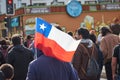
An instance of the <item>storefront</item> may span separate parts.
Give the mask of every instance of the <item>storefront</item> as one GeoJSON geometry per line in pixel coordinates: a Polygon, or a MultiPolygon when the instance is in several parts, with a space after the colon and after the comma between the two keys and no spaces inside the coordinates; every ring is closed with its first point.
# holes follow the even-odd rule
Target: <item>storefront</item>
{"type": "MultiPolygon", "coordinates": [[[[66,10],[66,6],[53,6],[37,7],[29,7],[23,8],[16,10],[15,15],[10,17],[12,18],[11,19],[19,17],[18,23],[12,23],[11,21],[11,31],[9,32],[13,32],[10,34],[19,33],[23,34],[23,36],[25,36],[29,34],[34,34],[35,30],[35,18],[37,17],[42,18],[50,23],[53,23],[60,24],[58,25],[67,31],[70,31],[75,32],[75,30],[79,28],[81,26],[85,26],[90,29],[97,29],[99,25],[104,22],[107,25],[109,25],[114,22],[115,19],[119,19],[120,22],[120,4],[116,4],[118,3],[114,4],[102,4],[86,5],[82,5],[82,12],[79,16],[75,17],[69,16],[66,10]]],[[[0,22],[0,26],[2,25],[0,22]]],[[[2,36],[1,34],[0,36],[2,36]]]]}

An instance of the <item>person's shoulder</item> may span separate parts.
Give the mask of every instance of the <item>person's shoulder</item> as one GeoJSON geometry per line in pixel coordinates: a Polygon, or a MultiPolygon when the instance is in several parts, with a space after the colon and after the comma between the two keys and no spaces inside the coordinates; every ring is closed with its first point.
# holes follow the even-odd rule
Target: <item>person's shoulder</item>
{"type": "Polygon", "coordinates": [[[24,50],[28,52],[33,53],[30,49],[24,46],[23,45],[24,50]]]}
{"type": "Polygon", "coordinates": [[[83,48],[84,45],[85,47],[85,44],[81,43],[79,43],[78,48],[81,48],[79,49],[83,48]]]}
{"type": "Polygon", "coordinates": [[[119,38],[119,36],[112,33],[107,36],[105,37],[107,38],[111,38],[111,37],[115,38],[119,38]]]}
{"type": "Polygon", "coordinates": [[[47,65],[52,65],[49,63],[51,63],[55,64],[53,63],[62,64],[62,61],[59,60],[55,58],[48,56],[47,56],[43,54],[44,55],[39,56],[39,58],[38,58],[31,63],[34,64],[44,65],[42,64],[47,65]]]}
{"type": "Polygon", "coordinates": [[[43,62],[42,61],[45,57],[45,55],[43,55],[39,56],[36,60],[35,58],[31,63],[31,64],[35,64],[39,62],[43,62]]]}
{"type": "Polygon", "coordinates": [[[120,44],[119,44],[115,46],[115,49],[119,49],[120,48],[120,44]]]}
{"type": "Polygon", "coordinates": [[[32,61],[30,63],[31,66],[36,66],[44,64],[45,63],[44,59],[43,61],[44,55],[41,55],[39,58],[35,59],[32,61]]]}
{"type": "Polygon", "coordinates": [[[13,46],[9,51],[8,49],[8,55],[13,54],[15,51],[13,46]]]}
{"type": "Polygon", "coordinates": [[[31,64],[29,65],[35,65],[37,61],[37,59],[35,59],[29,63],[31,64]]]}

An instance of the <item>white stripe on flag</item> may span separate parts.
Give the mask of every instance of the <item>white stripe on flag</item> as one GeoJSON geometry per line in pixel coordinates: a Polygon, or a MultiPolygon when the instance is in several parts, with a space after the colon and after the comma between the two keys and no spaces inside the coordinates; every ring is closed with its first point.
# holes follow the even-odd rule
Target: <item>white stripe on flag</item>
{"type": "Polygon", "coordinates": [[[75,51],[80,41],[81,40],[76,40],[66,33],[59,30],[53,26],[52,27],[52,28],[48,36],[48,38],[54,40],[56,43],[57,41],[57,45],[58,43],[64,50],[69,51],[75,51]]]}

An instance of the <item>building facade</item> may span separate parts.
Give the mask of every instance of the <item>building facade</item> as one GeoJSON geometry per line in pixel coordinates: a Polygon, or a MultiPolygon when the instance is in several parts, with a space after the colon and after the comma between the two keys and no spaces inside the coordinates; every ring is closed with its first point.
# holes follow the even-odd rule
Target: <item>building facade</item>
{"type": "Polygon", "coordinates": [[[94,1],[86,1],[85,4],[82,5],[82,9],[83,9],[81,14],[77,17],[73,17],[68,14],[66,10],[66,6],[68,5],[61,5],[43,6],[29,6],[20,8],[15,10],[15,14],[11,16],[5,15],[6,14],[0,15],[0,37],[11,36],[12,34],[19,33],[23,34],[23,36],[25,36],[29,34],[34,34],[35,28],[35,18],[37,17],[42,18],[50,23],[57,24],[62,27],[65,31],[70,31],[75,32],[75,30],[81,26],[87,25],[86,26],[87,28],[92,29],[96,29],[97,32],[99,27],[100,26],[104,26],[109,25],[114,22],[115,19],[119,19],[120,22],[120,4],[118,2],[113,4],[114,3],[105,3],[95,4],[94,1]],[[10,19],[10,26],[6,27],[5,26],[4,19],[5,17],[9,17],[10,19]],[[14,22],[15,21],[17,22],[14,22]],[[9,35],[6,35],[7,34],[9,35]]]}
{"type": "MultiPolygon", "coordinates": [[[[68,5],[66,4],[72,0],[13,0],[14,2],[14,8],[16,9],[27,6],[43,6],[56,5],[68,5]]],[[[82,4],[92,4],[105,3],[103,2],[107,3],[120,2],[120,0],[76,0],[78,1],[82,4]]],[[[6,0],[0,0],[0,14],[2,14],[6,13],[6,0]]]]}
{"type": "Polygon", "coordinates": [[[2,14],[6,13],[6,0],[0,0],[0,14],[2,14]]]}

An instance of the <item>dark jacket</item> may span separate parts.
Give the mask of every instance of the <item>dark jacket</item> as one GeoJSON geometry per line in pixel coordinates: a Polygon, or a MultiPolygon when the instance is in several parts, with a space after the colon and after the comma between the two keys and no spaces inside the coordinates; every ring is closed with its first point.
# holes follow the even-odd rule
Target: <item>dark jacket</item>
{"type": "Polygon", "coordinates": [[[0,52],[0,65],[1,65],[5,63],[5,59],[1,51],[0,52]]]}
{"type": "Polygon", "coordinates": [[[3,73],[0,69],[0,80],[5,80],[5,78],[3,73]]]}
{"type": "Polygon", "coordinates": [[[30,63],[33,59],[33,55],[31,54],[33,54],[31,50],[30,52],[30,50],[26,48],[21,45],[16,45],[18,46],[15,46],[9,51],[8,56],[8,61],[7,59],[8,63],[10,63],[14,68],[14,76],[13,80],[25,80],[28,69],[29,62],[30,63]]]}
{"type": "Polygon", "coordinates": [[[41,55],[38,59],[32,62],[31,63],[29,66],[28,74],[26,80],[78,80],[78,78],[77,73],[76,73],[74,68],[70,65],[70,63],[63,62],[58,60],[54,58],[48,57],[44,55],[41,55]]]}

